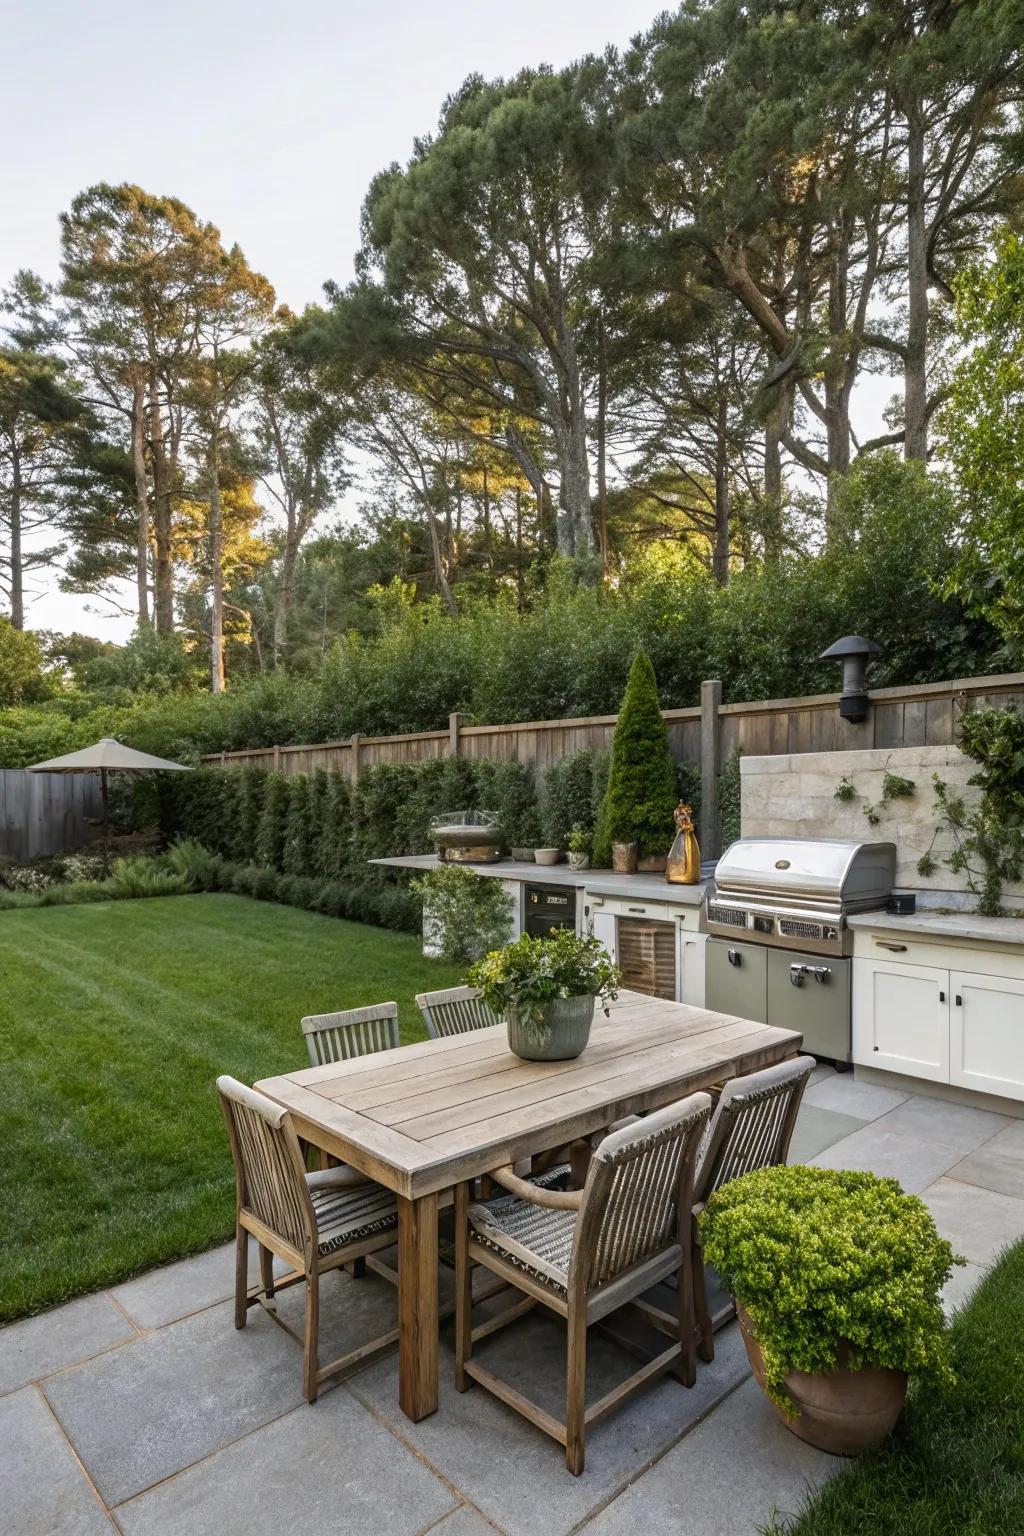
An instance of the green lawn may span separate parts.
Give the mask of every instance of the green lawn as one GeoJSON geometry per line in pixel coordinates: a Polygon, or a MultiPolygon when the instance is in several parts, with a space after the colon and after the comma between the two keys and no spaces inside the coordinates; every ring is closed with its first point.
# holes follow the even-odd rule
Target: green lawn
{"type": "Polygon", "coordinates": [[[417,938],[228,895],[193,895],[0,913],[0,1064],[3,1072],[2,1159],[0,1163],[0,1319],[10,1319],[228,1238],[232,1233],[233,1173],[213,1080],[223,1071],[247,1081],[308,1064],[298,1022],[302,1015],[393,999],[399,1003],[403,1041],[424,1035],[414,994],[460,980],[452,968],[422,957],[417,938]]]}
{"type": "Polygon", "coordinates": [[[822,1487],[799,1518],[771,1526],[765,1536],[897,1536],[1007,1536],[1024,1531],[1024,1243],[1016,1243],[993,1268],[952,1323],[952,1351],[958,1386],[947,1396],[923,1386],[912,1387],[906,1410],[894,1435],[882,1450],[858,1460],[822,1487]]]}

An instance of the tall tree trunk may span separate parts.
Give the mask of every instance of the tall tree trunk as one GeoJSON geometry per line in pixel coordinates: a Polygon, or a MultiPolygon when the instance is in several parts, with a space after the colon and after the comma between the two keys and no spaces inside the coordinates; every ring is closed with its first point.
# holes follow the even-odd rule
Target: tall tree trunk
{"type": "Polygon", "coordinates": [[[293,595],[295,570],[297,565],[298,546],[293,526],[289,526],[282,557],[280,578],[275,606],[272,644],[273,656],[273,666],[277,667],[287,647],[289,621],[293,595]]]}
{"type": "Polygon", "coordinates": [[[165,446],[163,415],[157,369],[151,366],[149,380],[149,422],[153,469],[153,527],[155,547],[154,574],[154,607],[157,631],[162,635],[172,634],[174,630],[173,583],[173,558],[171,534],[171,494],[170,473],[165,446]]]}
{"type": "Polygon", "coordinates": [[[832,232],[832,258],[829,283],[828,317],[829,325],[829,352],[824,369],[824,390],[827,450],[826,513],[826,541],[833,536],[836,499],[842,478],[849,469],[850,446],[849,396],[846,386],[849,344],[847,304],[848,297],[849,229],[840,220],[832,232]]]}
{"type": "Polygon", "coordinates": [[[607,352],[605,328],[602,315],[599,319],[599,361],[598,384],[597,445],[598,508],[597,517],[597,536],[603,576],[607,576],[609,564],[607,509],[606,440],[607,434],[607,352]]]}
{"type": "Polygon", "coordinates": [[[483,533],[483,549],[485,561],[489,568],[493,568],[491,513],[489,479],[488,469],[485,463],[482,470],[483,533]]]}
{"type": "Polygon", "coordinates": [[[211,628],[210,643],[211,691],[215,694],[223,693],[225,684],[224,655],[223,537],[222,510],[220,480],[219,423],[215,422],[209,445],[209,522],[211,577],[211,628]]]}
{"type": "Polygon", "coordinates": [[[715,487],[715,531],[712,555],[712,570],[716,582],[723,587],[728,584],[730,572],[730,492],[728,470],[728,404],[724,397],[719,402],[716,430],[715,487]]]}
{"type": "Polygon", "coordinates": [[[927,457],[927,334],[929,309],[928,290],[925,155],[925,132],[919,103],[915,102],[907,110],[908,136],[907,256],[908,266],[908,324],[905,372],[905,459],[925,461],[927,457]]]}
{"type": "Polygon", "coordinates": [[[22,501],[24,488],[21,473],[21,461],[18,449],[14,448],[12,456],[12,476],[9,506],[10,510],[10,598],[11,622],[13,629],[24,630],[24,579],[22,537],[22,501]]]}
{"type": "Polygon", "coordinates": [[[517,484],[515,494],[516,516],[515,526],[516,530],[515,540],[516,544],[516,571],[517,611],[521,613],[525,610],[525,590],[523,560],[523,529],[522,488],[517,484]]]}
{"type": "Polygon", "coordinates": [[[784,491],[782,460],[782,440],[786,427],[790,403],[785,387],[779,387],[769,407],[765,425],[764,450],[764,504],[762,512],[762,531],[765,559],[775,563],[781,558],[783,545],[782,514],[784,491]]]}
{"type": "Polygon", "coordinates": [[[137,610],[140,627],[149,623],[149,547],[150,535],[149,492],[145,452],[145,380],[141,372],[137,370],[132,381],[131,449],[136,498],[137,539],[136,552],[137,610]]]}

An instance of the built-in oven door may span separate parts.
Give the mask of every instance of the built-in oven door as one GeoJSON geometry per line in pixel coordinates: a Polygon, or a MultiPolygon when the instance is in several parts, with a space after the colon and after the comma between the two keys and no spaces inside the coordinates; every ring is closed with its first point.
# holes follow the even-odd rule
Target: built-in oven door
{"type": "Polygon", "coordinates": [[[769,1024],[799,1031],[803,1037],[803,1049],[806,1053],[842,1064],[851,1061],[851,962],[850,958],[826,956],[791,951],[769,950],[767,971],[767,1020],[769,1024]]]}

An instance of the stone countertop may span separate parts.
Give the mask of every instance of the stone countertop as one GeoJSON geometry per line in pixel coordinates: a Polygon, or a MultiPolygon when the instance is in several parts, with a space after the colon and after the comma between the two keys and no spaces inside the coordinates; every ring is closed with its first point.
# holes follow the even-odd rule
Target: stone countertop
{"type": "MultiPolygon", "coordinates": [[[[670,884],[660,875],[628,875],[600,869],[572,870],[565,862],[552,866],[543,866],[523,861],[503,860],[492,864],[472,864],[464,866],[483,876],[540,885],[570,886],[603,896],[666,902],[690,907],[699,906],[709,881],[690,886],[670,884]]],[[[391,857],[371,860],[373,864],[416,871],[429,871],[440,866],[435,854],[391,857]]]]}
{"type": "Polygon", "coordinates": [[[943,940],[953,944],[964,941],[994,945],[1024,946],[1024,919],[989,917],[963,912],[941,913],[925,909],[908,916],[890,914],[883,911],[854,914],[847,919],[852,929],[870,929],[943,940]]]}

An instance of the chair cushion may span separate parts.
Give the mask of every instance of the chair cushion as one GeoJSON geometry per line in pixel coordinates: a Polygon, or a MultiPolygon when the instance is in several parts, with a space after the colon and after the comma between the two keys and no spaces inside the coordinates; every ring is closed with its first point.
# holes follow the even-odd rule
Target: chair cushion
{"type": "Polygon", "coordinates": [[[324,1257],[344,1247],[395,1227],[397,1223],[397,1206],[394,1194],[374,1182],[363,1182],[353,1187],[346,1184],[329,1184],[314,1174],[306,1177],[317,1223],[319,1236],[318,1255],[324,1257]]]}
{"type": "Polygon", "coordinates": [[[473,1203],[469,1209],[469,1221],[474,1236],[484,1245],[514,1265],[564,1296],[567,1291],[569,1262],[577,1218],[575,1211],[546,1209],[509,1193],[486,1203],[473,1203]]]}

